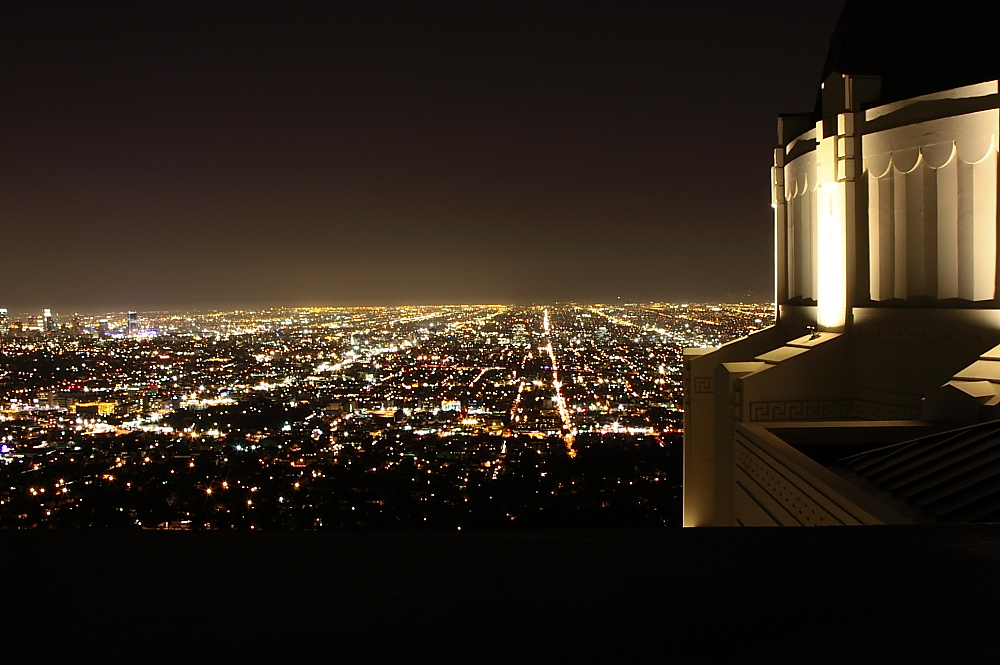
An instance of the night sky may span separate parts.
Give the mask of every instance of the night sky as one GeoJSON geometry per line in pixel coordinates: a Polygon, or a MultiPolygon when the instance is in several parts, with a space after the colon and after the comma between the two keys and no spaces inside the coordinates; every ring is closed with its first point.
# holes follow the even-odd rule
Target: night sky
{"type": "Polygon", "coordinates": [[[771,290],[772,237],[768,182],[777,113],[812,109],[826,50],[843,1],[751,2],[479,2],[229,3],[130,2],[125,4],[9,2],[0,7],[0,224],[3,230],[0,305],[20,312],[50,306],[60,312],[181,308],[499,302],[712,300],[771,290]]]}

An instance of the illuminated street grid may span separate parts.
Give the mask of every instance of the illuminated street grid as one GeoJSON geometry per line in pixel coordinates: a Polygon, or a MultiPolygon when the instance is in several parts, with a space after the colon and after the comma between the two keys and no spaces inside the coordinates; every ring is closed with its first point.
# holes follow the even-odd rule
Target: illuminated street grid
{"type": "Polygon", "coordinates": [[[322,308],[200,313],[138,313],[130,329],[127,315],[0,318],[3,348],[0,382],[0,457],[0,526],[102,525],[153,528],[345,528],[425,525],[448,528],[505,524],[662,524],[672,521],[679,493],[681,406],[680,361],[683,346],[715,346],[770,324],[771,309],[763,305],[632,304],[602,305],[567,304],[525,307],[497,305],[376,308],[322,308]]]}

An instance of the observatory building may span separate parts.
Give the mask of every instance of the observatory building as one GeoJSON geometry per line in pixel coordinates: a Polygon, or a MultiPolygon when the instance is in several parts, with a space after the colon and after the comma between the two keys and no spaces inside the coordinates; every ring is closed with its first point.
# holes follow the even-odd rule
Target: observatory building
{"type": "Polygon", "coordinates": [[[849,2],[833,35],[814,111],[780,116],[771,182],[775,227],[776,325],[716,349],[686,349],[684,364],[685,412],[684,525],[806,525],[1000,521],[1000,290],[998,286],[998,84],[1000,61],[994,50],[997,8],[958,1],[943,9],[907,2],[849,2]]]}

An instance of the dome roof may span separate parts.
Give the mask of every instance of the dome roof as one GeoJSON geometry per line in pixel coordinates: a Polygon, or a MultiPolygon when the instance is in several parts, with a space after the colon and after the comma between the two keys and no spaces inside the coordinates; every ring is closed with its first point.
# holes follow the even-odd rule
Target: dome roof
{"type": "Polygon", "coordinates": [[[942,2],[915,3],[910,0],[848,0],[832,37],[821,80],[825,81],[832,72],[847,74],[874,74],[882,77],[882,92],[877,104],[883,104],[944,90],[1000,78],[1000,62],[995,35],[1000,15],[1000,3],[957,0],[942,2]]]}

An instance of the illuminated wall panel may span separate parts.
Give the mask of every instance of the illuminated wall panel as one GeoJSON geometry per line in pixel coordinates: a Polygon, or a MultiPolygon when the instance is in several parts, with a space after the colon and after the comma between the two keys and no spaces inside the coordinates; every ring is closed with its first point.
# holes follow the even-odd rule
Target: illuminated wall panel
{"type": "Polygon", "coordinates": [[[959,297],[959,261],[958,178],[957,160],[953,156],[953,149],[945,165],[938,169],[936,173],[937,190],[936,209],[938,236],[937,250],[938,262],[937,268],[938,284],[938,298],[945,299],[959,297]]]}
{"type": "Polygon", "coordinates": [[[993,299],[995,294],[997,202],[997,159],[996,138],[994,135],[983,157],[972,164],[972,174],[971,183],[973,192],[972,211],[974,240],[972,293],[969,299],[977,301],[993,299]]]}
{"type": "Polygon", "coordinates": [[[818,208],[818,225],[817,300],[817,323],[821,328],[835,329],[845,326],[847,301],[847,261],[846,224],[843,191],[844,185],[835,183],[827,183],[819,189],[818,208]]]}
{"type": "Polygon", "coordinates": [[[785,188],[787,199],[786,211],[787,221],[787,254],[788,294],[789,298],[816,299],[817,234],[815,159],[811,153],[797,158],[786,167],[785,188]]]}
{"type": "Polygon", "coordinates": [[[868,194],[869,268],[871,300],[879,301],[925,297],[940,299],[960,298],[971,301],[992,300],[996,295],[997,157],[996,132],[997,112],[993,110],[920,123],[864,136],[868,194]]]}

